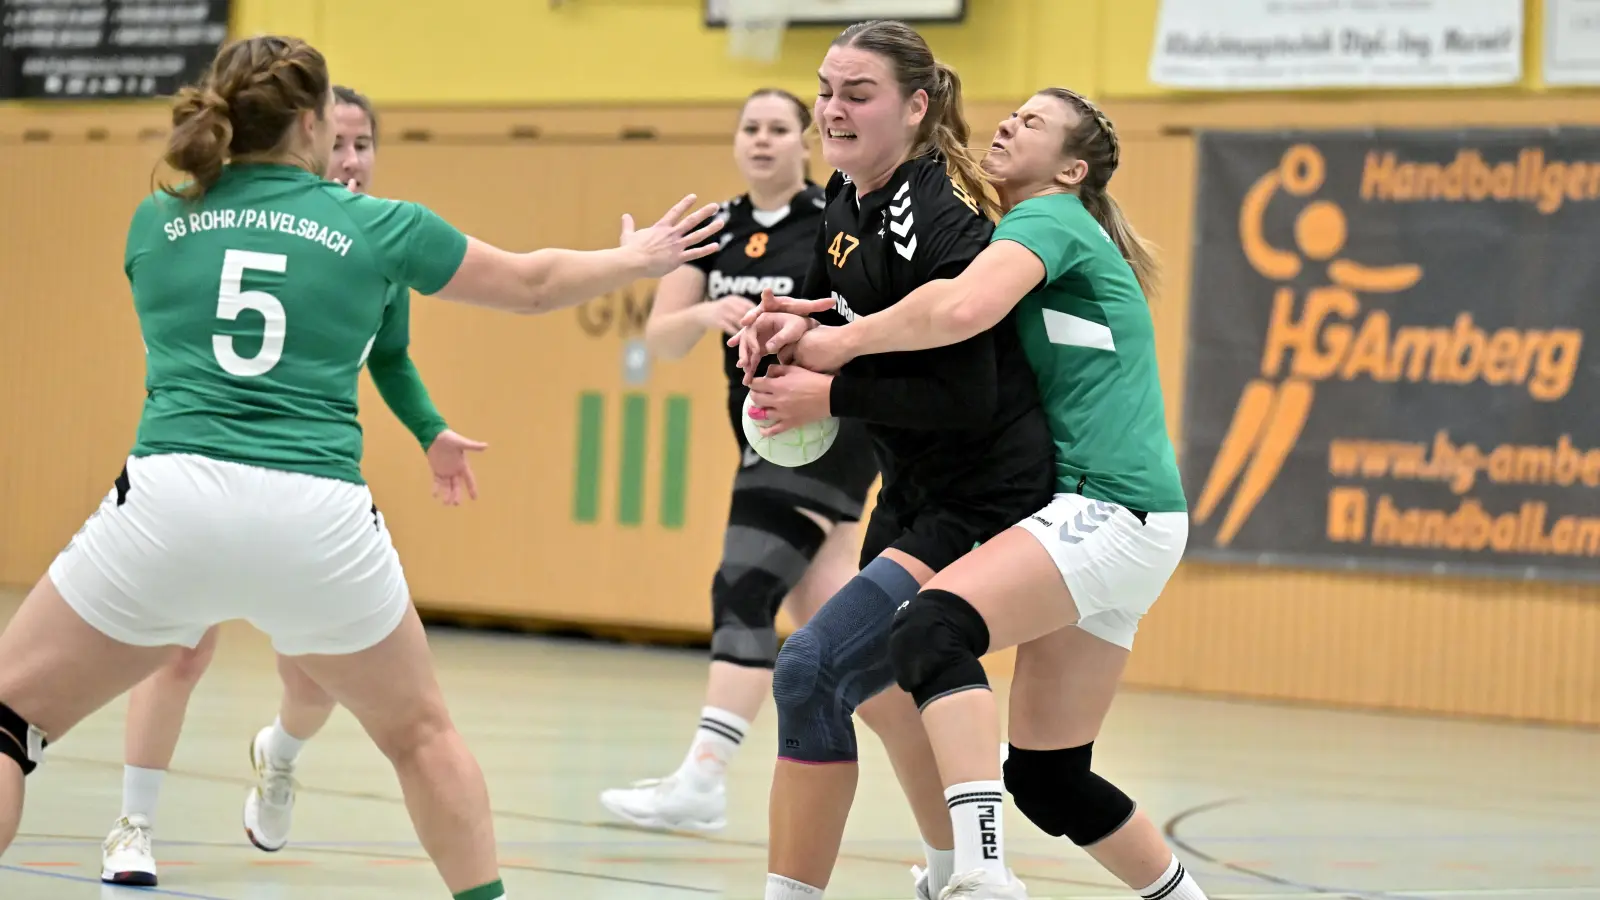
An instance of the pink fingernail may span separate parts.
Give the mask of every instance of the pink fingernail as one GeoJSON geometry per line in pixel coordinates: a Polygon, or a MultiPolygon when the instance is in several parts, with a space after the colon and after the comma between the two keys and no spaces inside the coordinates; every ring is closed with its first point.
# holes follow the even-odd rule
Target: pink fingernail
{"type": "Polygon", "coordinates": [[[767,411],[765,408],[757,407],[752,407],[750,410],[750,418],[757,420],[765,420],[767,417],[767,411]]]}

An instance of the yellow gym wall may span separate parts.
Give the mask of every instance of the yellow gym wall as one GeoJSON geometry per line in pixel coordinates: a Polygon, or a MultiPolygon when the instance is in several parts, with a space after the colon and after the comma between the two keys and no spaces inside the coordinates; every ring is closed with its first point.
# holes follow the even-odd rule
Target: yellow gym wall
{"type": "MultiPolygon", "coordinates": [[[[791,29],[785,39],[783,60],[772,66],[732,61],[725,54],[725,32],[702,28],[701,0],[569,0],[553,10],[546,0],[474,0],[470,16],[450,4],[385,0],[239,0],[234,18],[236,33],[277,32],[298,34],[318,44],[333,62],[336,78],[357,84],[385,104],[576,104],[717,102],[741,98],[757,85],[771,83],[805,96],[814,92],[816,68],[837,28],[791,29]]],[[[959,70],[971,97],[1009,100],[1047,81],[1086,85],[1094,76],[1103,0],[970,0],[967,20],[959,25],[935,25],[922,29],[939,56],[959,70]]]]}
{"type": "MultiPolygon", "coordinates": [[[[733,460],[715,347],[708,337],[687,361],[655,365],[645,385],[625,383],[621,356],[646,307],[647,284],[576,311],[526,320],[419,299],[413,316],[414,357],[453,426],[492,445],[477,464],[483,499],[452,511],[432,502],[420,452],[363,382],[369,477],[399,543],[419,604],[433,611],[569,622],[600,630],[640,627],[703,632],[733,460]],[[581,421],[587,407],[600,430],[586,450],[581,421]],[[583,458],[594,458],[592,502],[584,499],[583,458]],[[682,453],[682,516],[670,485],[682,453]]],[[[341,72],[385,104],[377,190],[428,204],[474,235],[512,247],[610,245],[620,213],[651,214],[690,189],[715,199],[737,191],[726,142],[738,99],[756,84],[778,81],[807,92],[814,58],[790,58],[771,72],[722,62],[721,36],[698,32],[697,0],[573,0],[564,11],[509,1],[491,33],[518,21],[566,31],[556,45],[587,48],[564,57],[505,51],[515,70],[475,83],[462,74],[502,53],[501,43],[420,50],[422,34],[389,5],[364,28],[346,9],[378,9],[365,1],[245,0],[239,30],[292,30],[318,37],[341,72]],[[696,87],[613,34],[607,67],[586,47],[615,27],[642,48],[679,39],[705,79],[696,87]],[[548,86],[567,67],[590,88],[580,103],[548,86]],[[665,81],[706,102],[652,103],[665,81]],[[515,81],[523,94],[490,95],[515,81]]],[[[1127,678],[1134,685],[1275,699],[1600,725],[1600,589],[1592,587],[1227,567],[1185,563],[1144,626],[1127,678]]],[[[143,361],[119,263],[128,213],[149,184],[165,120],[159,106],[43,108],[25,104],[0,111],[0,206],[28,212],[0,219],[0,421],[0,583],[31,584],[108,488],[138,419],[143,361]]],[[[1125,141],[1124,168],[1113,185],[1134,222],[1163,248],[1165,292],[1154,305],[1170,421],[1180,435],[1194,188],[1194,129],[1314,126],[1600,124],[1600,93],[1493,92],[1153,97],[1131,79],[1140,42],[1124,41],[1124,55],[1057,27],[1051,40],[1012,60],[963,30],[930,30],[937,51],[965,69],[978,136],[1026,90],[1051,79],[1099,84],[1125,141]],[[1084,67],[1081,79],[1044,77],[1048,65],[1084,67]]],[[[1119,0],[1116,27],[1100,2],[975,0],[970,30],[1011,35],[1017,22],[1098,22],[1108,35],[1143,17],[1147,45],[1155,0],[1119,0]]]]}
{"type": "MultiPolygon", "coordinates": [[[[545,0],[475,0],[472,15],[462,15],[456,6],[421,0],[236,0],[235,31],[242,34],[270,31],[298,34],[319,44],[334,62],[336,77],[360,85],[382,103],[407,105],[610,104],[713,102],[742,98],[755,84],[772,83],[804,96],[813,89],[815,66],[838,29],[829,27],[793,28],[785,38],[783,60],[772,66],[732,61],[724,53],[724,32],[701,28],[702,0],[568,0],[553,10],[545,0]]],[[[921,29],[938,55],[961,73],[969,99],[1011,102],[1046,84],[1065,85],[1096,97],[1149,98],[1181,96],[1150,83],[1148,71],[1160,0],[968,0],[967,20],[959,25],[934,25],[921,29]]],[[[1527,74],[1518,90],[1543,91],[1538,68],[1544,0],[1524,0],[1527,74]]]]}

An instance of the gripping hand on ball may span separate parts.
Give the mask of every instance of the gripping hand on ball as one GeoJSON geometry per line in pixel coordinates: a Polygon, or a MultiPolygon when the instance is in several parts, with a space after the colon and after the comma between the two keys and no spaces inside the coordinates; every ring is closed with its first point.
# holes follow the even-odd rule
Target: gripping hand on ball
{"type": "Polygon", "coordinates": [[[763,423],[761,434],[767,437],[828,418],[831,414],[830,400],[832,377],[794,366],[772,365],[765,376],[752,380],[749,403],[758,408],[751,412],[751,417],[763,423]]]}
{"type": "MultiPolygon", "coordinates": [[[[810,313],[826,310],[835,306],[832,299],[812,301],[775,296],[770,288],[763,290],[761,302],[745,312],[740,322],[742,329],[728,342],[728,346],[739,348],[739,365],[745,372],[744,385],[751,385],[751,374],[766,355],[776,354],[796,341],[809,330],[818,326],[818,322],[809,318],[810,313]]],[[[782,360],[788,362],[786,353],[782,360]]]]}
{"type": "Polygon", "coordinates": [[[754,373],[764,357],[775,352],[779,347],[786,346],[806,331],[818,324],[814,320],[785,313],[761,313],[728,341],[728,345],[739,349],[739,366],[745,371],[744,384],[751,387],[754,373]]]}

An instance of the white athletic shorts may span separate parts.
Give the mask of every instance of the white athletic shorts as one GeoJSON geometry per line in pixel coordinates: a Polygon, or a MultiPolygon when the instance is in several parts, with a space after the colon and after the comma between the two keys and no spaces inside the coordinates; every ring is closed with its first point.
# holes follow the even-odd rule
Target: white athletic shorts
{"type": "Polygon", "coordinates": [[[1046,507],[1018,524],[1043,544],[1058,567],[1079,613],[1078,627],[1106,641],[1131,650],[1139,622],[1155,602],[1178,565],[1186,547],[1189,525],[1186,512],[1153,512],[1143,522],[1126,507],[1073,494],[1061,493],[1046,507]]]}
{"type": "Polygon", "coordinates": [[[129,457],[123,476],[48,570],[52,581],[69,605],[89,624],[120,643],[141,646],[181,645],[193,649],[213,624],[244,619],[268,635],[277,651],[286,655],[355,653],[377,644],[394,631],[407,611],[411,600],[400,561],[367,487],[354,483],[182,454],[129,457]]]}

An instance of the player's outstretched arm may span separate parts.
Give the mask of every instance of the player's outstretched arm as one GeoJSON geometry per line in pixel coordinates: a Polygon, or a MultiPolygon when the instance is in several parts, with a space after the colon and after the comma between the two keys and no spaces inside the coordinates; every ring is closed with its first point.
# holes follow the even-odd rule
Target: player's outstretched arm
{"type": "Polygon", "coordinates": [[[707,241],[723,227],[720,221],[703,225],[716,214],[718,206],[711,203],[691,213],[687,212],[697,198],[692,194],[685,197],[651,227],[635,230],[631,216],[624,215],[620,245],[609,250],[583,251],[551,248],[525,253],[511,253],[469,237],[465,256],[454,275],[437,294],[440,298],[523,314],[539,314],[567,308],[626,286],[639,279],[665,276],[683,264],[718,251],[717,243],[707,241]]]}
{"type": "Polygon", "coordinates": [[[1046,278],[1045,266],[1033,252],[1013,241],[999,240],[985,248],[958,277],[927,282],[887,309],[857,319],[847,325],[805,336],[832,342],[848,358],[871,354],[922,350],[959,343],[995,326],[1030,292],[1046,278]]]}

